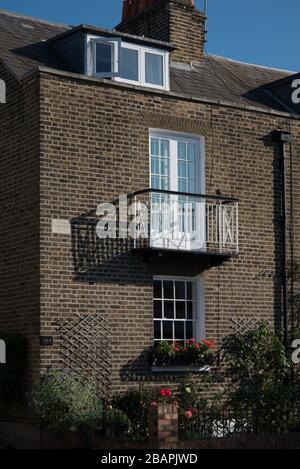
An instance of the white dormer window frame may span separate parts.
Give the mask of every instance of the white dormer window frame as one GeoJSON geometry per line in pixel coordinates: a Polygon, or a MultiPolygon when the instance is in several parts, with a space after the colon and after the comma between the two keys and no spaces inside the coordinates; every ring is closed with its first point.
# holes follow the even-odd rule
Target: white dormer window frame
{"type": "Polygon", "coordinates": [[[92,76],[103,78],[105,77],[110,78],[116,77],[120,72],[120,65],[121,43],[121,39],[117,38],[111,38],[95,36],[90,36],[87,38],[86,49],[87,50],[86,57],[86,74],[92,76]],[[109,46],[111,47],[111,71],[98,72],[96,67],[97,63],[96,57],[97,49],[98,44],[109,46]]]}
{"type": "Polygon", "coordinates": [[[169,63],[170,59],[170,55],[168,51],[126,42],[123,41],[119,38],[112,38],[87,35],[86,42],[86,75],[104,78],[110,78],[115,81],[159,90],[170,91],[170,67],[169,63]],[[112,57],[112,64],[111,71],[105,72],[98,72],[96,68],[96,52],[98,43],[106,45],[111,45],[112,57]],[[135,51],[137,55],[137,79],[130,79],[122,77],[122,53],[124,50],[135,51]],[[161,76],[162,80],[161,84],[155,82],[155,78],[159,78],[159,71],[157,77],[153,77],[152,81],[147,79],[147,60],[150,60],[150,67],[148,71],[151,75],[151,57],[153,62],[158,59],[161,65],[161,76]]]}
{"type": "MultiPolygon", "coordinates": [[[[169,52],[162,50],[138,45],[130,43],[122,42],[121,45],[121,57],[123,49],[133,50],[137,51],[138,55],[138,80],[129,80],[120,76],[114,78],[115,81],[127,83],[135,85],[139,85],[145,87],[150,87],[155,89],[164,90],[168,91],[170,89],[169,84],[169,52]],[[157,57],[161,57],[162,61],[162,85],[157,84],[146,81],[146,59],[147,53],[157,57]]],[[[120,73],[122,73],[122,68],[120,68],[120,73]]]]}

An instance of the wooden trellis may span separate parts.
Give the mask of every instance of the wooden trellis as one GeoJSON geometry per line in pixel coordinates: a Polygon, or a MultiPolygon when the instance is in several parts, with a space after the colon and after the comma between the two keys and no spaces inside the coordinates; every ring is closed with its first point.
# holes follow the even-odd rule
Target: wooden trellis
{"type": "Polygon", "coordinates": [[[99,394],[105,396],[109,393],[111,386],[111,371],[110,318],[108,314],[76,314],[70,319],[59,324],[60,338],[60,350],[62,366],[63,370],[88,378],[92,378],[96,379],[99,394]]]}
{"type": "Polygon", "coordinates": [[[231,325],[234,334],[243,334],[253,329],[258,326],[258,325],[262,320],[271,325],[271,322],[263,318],[259,317],[244,318],[238,317],[233,317],[231,320],[232,324],[231,325]]]}

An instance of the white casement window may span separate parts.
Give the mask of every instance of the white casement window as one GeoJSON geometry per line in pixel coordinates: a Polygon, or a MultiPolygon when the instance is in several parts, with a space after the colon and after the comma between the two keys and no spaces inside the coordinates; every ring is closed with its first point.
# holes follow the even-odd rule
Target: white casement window
{"type": "Polygon", "coordinates": [[[160,277],[154,277],[154,345],[162,341],[175,342],[185,344],[187,340],[194,338],[199,341],[205,337],[205,320],[204,311],[205,307],[204,290],[204,282],[202,278],[160,277]]]}
{"type": "Polygon", "coordinates": [[[162,51],[155,49],[143,47],[127,43],[127,44],[122,43],[121,48],[121,59],[120,76],[116,77],[115,80],[163,90],[169,90],[169,56],[168,52],[162,51]]]}
{"type": "Polygon", "coordinates": [[[195,194],[205,194],[204,138],[157,130],[151,130],[149,143],[150,153],[150,187],[157,191],[152,193],[151,206],[151,247],[171,249],[199,250],[205,248],[205,200],[195,194]],[[163,191],[172,192],[172,194],[164,193],[163,191]]]}
{"type": "Polygon", "coordinates": [[[120,66],[120,57],[121,43],[120,39],[116,38],[108,38],[90,37],[87,43],[87,74],[100,77],[114,77],[119,74],[120,66]]]}
{"type": "Polygon", "coordinates": [[[163,50],[142,46],[135,44],[123,42],[118,38],[102,38],[94,36],[87,36],[86,45],[87,50],[86,69],[87,75],[112,78],[117,81],[127,83],[164,90],[169,90],[169,53],[163,50]]]}

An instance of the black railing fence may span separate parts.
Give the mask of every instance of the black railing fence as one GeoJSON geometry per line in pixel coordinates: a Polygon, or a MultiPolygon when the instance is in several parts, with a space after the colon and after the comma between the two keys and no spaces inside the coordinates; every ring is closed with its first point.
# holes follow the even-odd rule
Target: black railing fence
{"type": "Polygon", "coordinates": [[[147,416],[148,412],[147,408],[127,410],[125,411],[114,407],[110,404],[103,402],[100,415],[99,423],[97,429],[98,436],[104,439],[122,439],[134,441],[147,441],[149,437],[147,416]]]}
{"type": "MultiPolygon", "coordinates": [[[[300,406],[289,409],[280,409],[272,407],[262,409],[228,408],[204,407],[200,406],[184,410],[179,407],[179,417],[178,428],[180,441],[195,441],[209,439],[233,438],[243,435],[281,434],[291,432],[300,432],[300,406]]],[[[108,404],[104,403],[102,409],[97,430],[98,437],[109,440],[114,439],[147,442],[149,438],[148,417],[148,410],[147,406],[135,410],[134,407],[125,411],[108,404]]]]}
{"type": "Polygon", "coordinates": [[[267,408],[263,409],[229,408],[215,409],[217,408],[205,408],[198,407],[179,412],[179,438],[185,441],[224,438],[250,434],[258,435],[263,434],[276,434],[296,431],[300,431],[300,408],[286,409],[267,408]]]}

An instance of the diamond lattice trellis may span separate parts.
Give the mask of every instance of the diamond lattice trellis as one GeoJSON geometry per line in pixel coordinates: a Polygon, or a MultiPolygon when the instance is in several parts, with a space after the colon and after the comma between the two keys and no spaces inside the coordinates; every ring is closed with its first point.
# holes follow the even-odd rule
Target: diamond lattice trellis
{"type": "Polygon", "coordinates": [[[72,318],[59,324],[60,337],[61,345],[60,350],[63,369],[88,378],[95,377],[97,384],[99,394],[106,395],[109,393],[111,385],[111,375],[110,330],[109,315],[105,314],[93,314],[85,315],[75,314],[72,318]]]}
{"type": "MultiPolygon", "coordinates": [[[[262,320],[262,318],[257,317],[247,318],[233,317],[231,320],[232,324],[231,325],[234,334],[243,334],[253,329],[258,326],[258,325],[262,320]]],[[[265,319],[263,319],[264,321],[270,325],[271,325],[271,322],[265,319]]]]}

